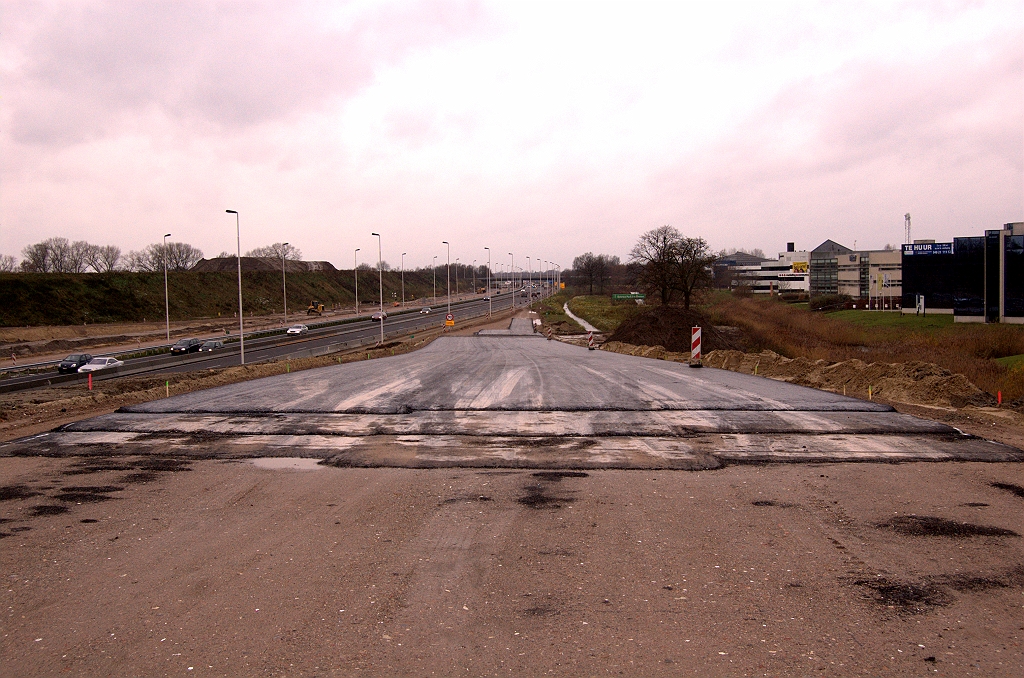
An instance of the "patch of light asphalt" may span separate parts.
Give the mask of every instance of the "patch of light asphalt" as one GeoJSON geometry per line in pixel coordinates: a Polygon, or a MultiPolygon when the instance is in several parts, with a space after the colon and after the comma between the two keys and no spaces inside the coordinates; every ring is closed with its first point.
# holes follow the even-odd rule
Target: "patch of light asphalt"
{"type": "Polygon", "coordinates": [[[316,459],[293,457],[266,457],[264,458],[250,459],[245,461],[259,468],[275,470],[321,470],[326,468],[318,463],[321,460],[316,459]]]}
{"type": "Polygon", "coordinates": [[[572,313],[569,309],[567,302],[563,306],[564,312],[573,320],[582,326],[586,332],[601,332],[597,328],[590,324],[586,321],[572,313]]]}

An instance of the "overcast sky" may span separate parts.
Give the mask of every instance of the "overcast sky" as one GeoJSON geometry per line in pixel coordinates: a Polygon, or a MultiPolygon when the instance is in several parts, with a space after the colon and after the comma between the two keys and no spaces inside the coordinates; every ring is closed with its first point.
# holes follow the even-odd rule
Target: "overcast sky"
{"type": "Polygon", "coordinates": [[[708,240],[713,248],[760,248],[774,256],[789,241],[809,250],[828,237],[860,250],[903,242],[904,213],[911,212],[914,238],[950,239],[1024,218],[1024,2],[693,2],[651,3],[357,2],[6,2],[0,4],[0,253],[20,256],[23,246],[54,235],[137,250],[169,233],[211,255],[236,249],[232,208],[241,212],[242,249],[288,240],[310,258],[350,267],[357,246],[361,261],[376,260],[375,230],[383,235],[383,259],[412,268],[445,258],[443,239],[452,242],[451,260],[486,262],[486,245],[499,263],[528,256],[569,266],[585,250],[626,257],[638,234],[666,223],[708,240]]]}

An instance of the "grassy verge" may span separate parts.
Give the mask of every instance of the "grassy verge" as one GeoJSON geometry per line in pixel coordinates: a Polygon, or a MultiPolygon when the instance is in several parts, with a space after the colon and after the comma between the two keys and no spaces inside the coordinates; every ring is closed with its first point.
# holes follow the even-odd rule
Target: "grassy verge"
{"type": "Polygon", "coordinates": [[[946,328],[954,326],[953,316],[949,314],[936,314],[923,316],[911,315],[904,315],[898,312],[887,311],[849,310],[828,313],[828,317],[845,321],[866,328],[886,328],[903,329],[919,332],[924,332],[946,328]]]}
{"type": "Polygon", "coordinates": [[[705,311],[716,325],[739,326],[748,343],[748,350],[769,349],[789,358],[802,357],[835,361],[858,359],[868,362],[909,363],[920,361],[935,363],[952,372],[964,375],[977,386],[993,395],[1001,391],[1005,401],[1024,397],[1024,370],[1011,369],[1021,361],[1001,359],[1024,355],[1024,328],[1008,325],[954,324],[951,317],[935,315],[922,318],[885,312],[851,311],[816,313],[768,298],[741,298],[725,293],[711,295],[705,311]]]}
{"type": "Polygon", "coordinates": [[[576,315],[582,318],[601,331],[608,333],[612,332],[624,321],[641,311],[643,307],[639,306],[633,301],[614,301],[608,296],[579,296],[572,298],[569,302],[569,308],[576,315]]]}
{"type": "Polygon", "coordinates": [[[533,303],[530,307],[538,313],[545,326],[550,328],[554,334],[563,335],[584,333],[584,329],[579,324],[564,313],[563,305],[571,298],[565,292],[561,292],[533,303]]]}

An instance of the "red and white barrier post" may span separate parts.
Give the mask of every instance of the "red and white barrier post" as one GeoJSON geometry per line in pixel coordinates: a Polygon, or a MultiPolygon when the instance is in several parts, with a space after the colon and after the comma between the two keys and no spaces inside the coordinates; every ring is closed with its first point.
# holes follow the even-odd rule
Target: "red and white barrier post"
{"type": "Polygon", "coordinates": [[[691,355],[689,363],[690,367],[702,367],[701,356],[701,327],[692,327],[691,336],[691,355]]]}
{"type": "Polygon", "coordinates": [[[588,332],[588,350],[595,350],[596,348],[594,339],[593,332],[588,332]]]}

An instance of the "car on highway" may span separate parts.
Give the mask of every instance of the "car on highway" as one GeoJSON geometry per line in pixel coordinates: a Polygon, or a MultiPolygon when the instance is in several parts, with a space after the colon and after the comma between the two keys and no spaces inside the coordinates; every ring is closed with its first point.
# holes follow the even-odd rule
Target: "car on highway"
{"type": "Polygon", "coordinates": [[[171,354],[186,354],[199,351],[200,348],[203,342],[197,338],[191,338],[187,339],[181,339],[172,346],[170,350],[171,354]]]}
{"type": "Polygon", "coordinates": [[[482,298],[482,300],[489,301],[493,298],[490,296],[486,296],[482,298]]]}
{"type": "Polygon", "coordinates": [[[380,321],[385,319],[388,317],[386,311],[380,312],[380,311],[375,313],[371,316],[372,320],[376,321],[380,321]]]}
{"type": "Polygon", "coordinates": [[[286,332],[287,335],[300,335],[308,333],[309,329],[308,326],[301,324],[297,324],[288,328],[286,332]]]}
{"type": "Polygon", "coordinates": [[[112,357],[96,357],[78,369],[78,373],[86,373],[123,366],[124,362],[112,357]]]}
{"type": "Polygon", "coordinates": [[[63,359],[58,365],[58,372],[62,374],[75,373],[84,365],[93,359],[91,354],[72,354],[63,359]]]}
{"type": "Polygon", "coordinates": [[[430,307],[425,307],[420,310],[420,314],[429,314],[432,312],[430,307]]]}
{"type": "Polygon", "coordinates": [[[198,348],[199,352],[211,352],[215,350],[223,348],[224,346],[223,342],[216,340],[208,340],[203,342],[199,349],[198,348]]]}

